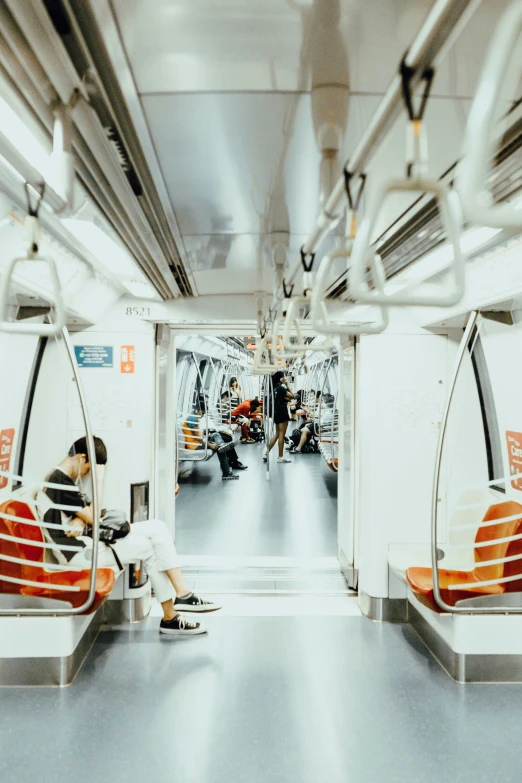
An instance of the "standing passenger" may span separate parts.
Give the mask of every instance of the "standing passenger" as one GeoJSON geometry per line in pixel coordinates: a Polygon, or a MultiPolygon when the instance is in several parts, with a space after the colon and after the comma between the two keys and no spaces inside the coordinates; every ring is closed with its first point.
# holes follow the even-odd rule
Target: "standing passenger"
{"type": "Polygon", "coordinates": [[[263,460],[266,461],[268,453],[278,441],[278,463],[289,463],[292,461],[284,454],[285,438],[286,432],[290,418],[288,410],[288,401],[294,399],[294,395],[289,389],[283,371],[277,371],[271,378],[274,400],[273,420],[276,428],[276,432],[269,442],[268,447],[263,456],[263,460]]]}

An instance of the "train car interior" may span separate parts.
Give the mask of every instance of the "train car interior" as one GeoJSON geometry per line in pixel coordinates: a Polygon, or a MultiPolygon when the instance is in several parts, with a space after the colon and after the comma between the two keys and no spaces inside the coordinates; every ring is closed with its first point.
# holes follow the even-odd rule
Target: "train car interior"
{"type": "Polygon", "coordinates": [[[522,6],[518,0],[0,0],[0,779],[5,782],[178,780],[182,783],[374,783],[519,781],[518,735],[522,654],[522,368],[522,6]]]}

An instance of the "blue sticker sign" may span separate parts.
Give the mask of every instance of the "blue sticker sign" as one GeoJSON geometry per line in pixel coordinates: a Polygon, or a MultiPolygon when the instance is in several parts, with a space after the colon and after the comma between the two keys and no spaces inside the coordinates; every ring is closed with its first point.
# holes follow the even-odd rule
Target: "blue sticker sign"
{"type": "Polygon", "coordinates": [[[77,363],[79,367],[96,368],[113,368],[113,346],[103,346],[91,345],[89,346],[75,346],[75,354],[77,363]]]}

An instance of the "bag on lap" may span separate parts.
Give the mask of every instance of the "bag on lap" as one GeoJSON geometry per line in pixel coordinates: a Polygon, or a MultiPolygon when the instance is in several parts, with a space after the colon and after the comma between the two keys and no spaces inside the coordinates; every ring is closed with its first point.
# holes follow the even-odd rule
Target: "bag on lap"
{"type": "MultiPolygon", "coordinates": [[[[100,540],[110,545],[119,539],[125,538],[130,532],[131,528],[127,520],[124,512],[119,510],[106,510],[100,521],[100,540]]],[[[92,537],[92,530],[90,527],[86,534],[92,537]]]]}

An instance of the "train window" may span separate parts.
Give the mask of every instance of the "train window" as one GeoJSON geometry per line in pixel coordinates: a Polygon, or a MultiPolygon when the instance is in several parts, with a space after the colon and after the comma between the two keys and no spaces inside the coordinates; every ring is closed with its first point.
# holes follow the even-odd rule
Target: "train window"
{"type": "MultiPolygon", "coordinates": [[[[500,434],[492,387],[483,346],[480,334],[475,334],[470,343],[470,354],[479,398],[483,424],[488,466],[488,476],[490,482],[504,475],[500,434]]],[[[505,484],[492,485],[497,491],[505,493],[505,484]]]]}

